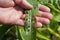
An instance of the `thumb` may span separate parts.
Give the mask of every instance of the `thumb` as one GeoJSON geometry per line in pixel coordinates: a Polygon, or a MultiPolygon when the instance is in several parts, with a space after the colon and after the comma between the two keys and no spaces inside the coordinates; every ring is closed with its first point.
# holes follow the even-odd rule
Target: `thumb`
{"type": "Polygon", "coordinates": [[[26,9],[31,9],[32,7],[31,3],[30,5],[26,0],[14,0],[16,4],[17,4],[23,8],[26,9]]]}

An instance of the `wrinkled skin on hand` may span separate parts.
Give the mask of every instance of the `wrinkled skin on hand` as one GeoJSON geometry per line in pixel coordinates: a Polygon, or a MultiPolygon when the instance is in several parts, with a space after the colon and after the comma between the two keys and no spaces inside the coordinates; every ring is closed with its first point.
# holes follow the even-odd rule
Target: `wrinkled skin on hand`
{"type": "MultiPolygon", "coordinates": [[[[31,8],[34,8],[32,7],[33,6],[26,1],[26,0],[18,0],[18,1],[17,0],[0,0],[0,23],[3,23],[3,24],[17,24],[17,25],[22,25],[23,26],[24,25],[24,18],[25,18],[24,9],[31,9],[31,8]],[[16,5],[16,4],[18,4],[16,5]],[[5,2],[5,3],[4,2],[5,2]],[[4,5],[3,4],[4,4],[4,5]],[[18,5],[18,6],[17,6],[18,5]]],[[[49,24],[50,23],[50,21],[52,19],[52,14],[50,13],[50,9],[48,7],[45,6],[40,4],[40,3],[38,7],[39,7],[39,11],[38,11],[38,14],[37,14],[36,19],[37,19],[37,24],[36,27],[41,27],[42,26],[42,24],[49,24]]]]}
{"type": "Polygon", "coordinates": [[[10,7],[15,5],[14,1],[12,0],[0,0],[0,6],[3,7],[10,7]]]}

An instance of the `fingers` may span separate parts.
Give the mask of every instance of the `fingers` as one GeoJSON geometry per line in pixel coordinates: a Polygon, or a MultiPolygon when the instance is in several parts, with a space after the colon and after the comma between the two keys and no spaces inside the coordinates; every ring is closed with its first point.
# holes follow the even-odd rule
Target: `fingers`
{"type": "MultiPolygon", "coordinates": [[[[19,25],[24,26],[24,20],[20,19],[18,20],[17,20],[15,24],[19,25]]],[[[43,27],[42,26],[42,23],[38,22],[37,23],[36,27],[39,28],[43,27]]]]}
{"type": "MultiPolygon", "coordinates": [[[[24,20],[20,19],[18,20],[17,20],[15,24],[22,26],[24,26],[24,20]]],[[[38,22],[37,23],[36,27],[39,28],[43,27],[42,26],[42,23],[38,22]]]]}
{"type": "Polygon", "coordinates": [[[32,7],[31,3],[30,5],[26,0],[14,0],[16,4],[17,4],[25,9],[31,9],[32,7]]]}
{"type": "Polygon", "coordinates": [[[20,20],[17,20],[15,24],[23,26],[24,25],[24,21],[22,19],[18,19],[20,20]]]}
{"type": "Polygon", "coordinates": [[[39,4],[38,6],[40,11],[46,12],[50,12],[50,10],[47,6],[39,4]]]}
{"type": "Polygon", "coordinates": [[[24,20],[26,15],[25,14],[21,16],[21,20],[22,18],[24,20]]]}
{"type": "Polygon", "coordinates": [[[36,17],[37,21],[42,23],[43,24],[49,24],[50,23],[49,19],[41,17],[36,17]]]}
{"type": "MultiPolygon", "coordinates": [[[[36,16],[38,17],[36,17],[37,21],[37,26],[35,27],[41,27],[43,23],[44,24],[49,24],[50,22],[51,21],[47,18],[41,17],[36,16]]],[[[25,16],[24,14],[22,18],[24,21],[25,16]]]]}
{"type": "MultiPolygon", "coordinates": [[[[21,19],[17,20],[16,23],[18,25],[24,26],[24,23],[25,15],[26,14],[22,15],[21,19]]],[[[38,28],[42,27],[42,23],[41,22],[37,22],[36,28],[37,27],[38,28]]]]}
{"type": "Polygon", "coordinates": [[[12,1],[14,0],[0,0],[0,7],[10,7],[15,5],[16,4],[12,1]]]}
{"type": "Polygon", "coordinates": [[[39,28],[43,27],[42,26],[42,23],[38,22],[37,23],[36,27],[39,28]]]}
{"type": "Polygon", "coordinates": [[[53,15],[51,13],[39,11],[37,15],[37,16],[46,18],[51,19],[52,19],[53,15]]]}

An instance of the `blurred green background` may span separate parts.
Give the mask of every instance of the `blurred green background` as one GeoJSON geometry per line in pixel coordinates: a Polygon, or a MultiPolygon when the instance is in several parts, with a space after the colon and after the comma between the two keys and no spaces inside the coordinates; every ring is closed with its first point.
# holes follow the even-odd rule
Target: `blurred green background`
{"type": "MultiPolygon", "coordinates": [[[[36,0],[39,1],[40,4],[43,4],[47,6],[51,9],[51,12],[53,14],[53,19],[51,20],[51,23],[49,25],[43,25],[43,27],[42,28],[38,28],[36,29],[36,40],[60,40],[60,0],[36,0]]],[[[22,34],[20,33],[23,32],[23,29],[25,29],[23,27],[17,26],[16,25],[4,25],[4,24],[0,24],[0,40],[22,40],[23,39],[22,36],[21,36],[22,34]],[[20,31],[22,31],[20,32],[20,31]],[[19,28],[18,27],[19,27],[19,28]]],[[[24,37],[24,38],[26,38],[24,37]]],[[[29,40],[29,39],[27,38],[29,40]]],[[[33,40],[31,39],[31,40],[33,40]]]]}

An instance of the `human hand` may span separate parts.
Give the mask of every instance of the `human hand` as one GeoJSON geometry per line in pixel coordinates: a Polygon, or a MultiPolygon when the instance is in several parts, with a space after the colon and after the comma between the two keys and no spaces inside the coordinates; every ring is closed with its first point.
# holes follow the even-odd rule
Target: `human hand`
{"type": "MultiPolygon", "coordinates": [[[[24,20],[22,19],[26,18],[23,16],[26,14],[23,14],[23,9],[20,8],[23,7],[21,8],[30,9],[32,8],[32,5],[31,5],[26,1],[23,0],[21,5],[20,2],[16,0],[15,3],[19,5],[20,6],[22,7],[19,7],[15,7],[11,6],[8,8],[0,8],[0,22],[6,24],[13,24],[22,25],[23,27],[24,23],[24,20]],[[22,6],[22,4],[23,4],[23,5],[22,6]]],[[[43,23],[44,24],[49,24],[50,23],[50,19],[52,19],[52,14],[50,14],[50,9],[47,7],[43,5],[39,5],[39,11],[37,17],[36,15],[37,23],[37,27],[41,27],[43,23]]],[[[7,6],[6,5],[6,7],[7,7],[7,6]]]]}
{"type": "MultiPolygon", "coordinates": [[[[24,23],[25,14],[23,14],[23,9],[22,9],[19,7],[12,7],[8,8],[0,8],[0,22],[6,24],[13,24],[22,25],[23,27],[24,23]]],[[[49,24],[50,23],[50,19],[52,19],[52,14],[50,14],[50,9],[47,7],[43,5],[40,5],[39,8],[39,12],[37,16],[36,15],[37,23],[37,27],[41,27],[43,23],[44,24],[49,24]],[[44,11],[43,9],[44,7],[44,11]]]]}

